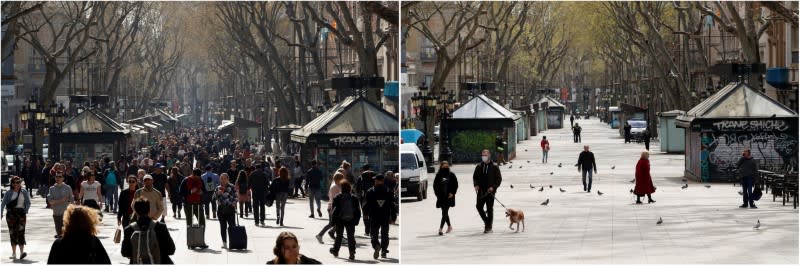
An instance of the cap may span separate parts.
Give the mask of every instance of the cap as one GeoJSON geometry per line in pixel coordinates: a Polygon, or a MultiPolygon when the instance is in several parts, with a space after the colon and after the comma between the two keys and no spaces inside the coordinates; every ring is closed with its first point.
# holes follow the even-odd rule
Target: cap
{"type": "Polygon", "coordinates": [[[157,168],[165,168],[165,167],[164,165],[160,163],[156,163],[155,166],[157,168]]]}
{"type": "Polygon", "coordinates": [[[145,175],[143,178],[143,180],[152,179],[154,178],[150,175],[145,175]]]}
{"type": "Polygon", "coordinates": [[[381,175],[377,175],[372,178],[375,180],[384,180],[384,175],[380,174],[381,175]]]}

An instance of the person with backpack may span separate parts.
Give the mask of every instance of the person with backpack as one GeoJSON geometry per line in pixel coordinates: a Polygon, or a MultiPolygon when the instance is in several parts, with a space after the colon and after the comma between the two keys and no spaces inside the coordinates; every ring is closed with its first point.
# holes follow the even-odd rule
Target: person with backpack
{"type": "Polygon", "coordinates": [[[384,175],[378,175],[374,177],[374,186],[368,190],[365,196],[363,206],[364,216],[369,216],[370,218],[366,220],[370,222],[370,233],[372,246],[374,250],[373,258],[377,260],[380,252],[381,258],[386,258],[388,252],[389,240],[389,224],[394,222],[397,216],[397,210],[395,209],[394,196],[384,184],[384,175]]]}
{"type": "Polygon", "coordinates": [[[449,213],[449,209],[455,206],[455,197],[458,187],[458,183],[456,175],[450,171],[448,161],[441,161],[440,164],[439,170],[436,175],[433,183],[434,193],[437,198],[436,205],[437,208],[441,208],[442,215],[440,225],[438,232],[439,235],[443,235],[442,229],[445,223],[449,226],[446,233],[450,233],[452,229],[449,213]]]}
{"type": "Polygon", "coordinates": [[[202,195],[206,194],[206,189],[200,177],[202,173],[199,168],[195,168],[192,175],[184,179],[180,187],[180,193],[186,206],[184,207],[187,226],[191,226],[195,216],[198,220],[200,226],[205,227],[205,218],[204,213],[201,208],[202,200],[202,195]]]}
{"type": "Polygon", "coordinates": [[[306,191],[309,196],[309,203],[310,213],[309,218],[314,218],[314,203],[316,202],[317,209],[317,213],[320,218],[322,217],[321,206],[321,183],[323,176],[321,172],[318,167],[318,162],[315,160],[311,160],[311,167],[306,173],[306,184],[305,182],[306,191]]]}
{"type": "Polygon", "coordinates": [[[123,257],[129,258],[129,264],[174,264],[169,256],[175,253],[176,247],[165,224],[152,219],[148,216],[151,204],[146,197],[138,197],[132,205],[137,217],[136,221],[125,227],[123,237],[121,248],[121,253],[123,257]]]}
{"type": "Polygon", "coordinates": [[[227,248],[227,228],[236,226],[235,216],[236,210],[236,203],[238,202],[236,188],[229,181],[228,173],[223,173],[220,177],[220,185],[215,190],[215,197],[218,202],[218,207],[217,212],[219,216],[218,220],[220,224],[221,235],[223,244],[222,247],[223,249],[227,248]]]}
{"type": "Polygon", "coordinates": [[[285,167],[281,167],[279,171],[279,176],[272,183],[270,187],[271,193],[274,193],[275,197],[276,215],[276,225],[284,226],[285,211],[285,207],[290,191],[290,187],[291,179],[289,175],[289,170],[285,167]]]}
{"type": "Polygon", "coordinates": [[[212,171],[212,167],[208,164],[205,168],[205,172],[201,177],[204,183],[206,190],[203,201],[205,212],[206,217],[210,217],[209,212],[209,205],[211,205],[211,213],[213,214],[213,218],[217,218],[217,214],[216,212],[217,206],[217,202],[213,200],[213,192],[218,185],[219,187],[219,176],[212,171]]]}
{"type": "Polygon", "coordinates": [[[547,161],[549,153],[550,148],[550,144],[546,137],[547,136],[543,136],[541,142],[540,140],[540,144],[542,151],[543,156],[542,159],[542,163],[547,163],[547,161]]]}
{"type": "Polygon", "coordinates": [[[112,160],[108,165],[110,166],[105,170],[103,174],[105,182],[104,181],[103,189],[105,196],[105,212],[111,212],[116,213],[119,199],[118,196],[118,191],[123,189],[123,183],[120,181],[124,179],[121,177],[116,165],[112,160]]]}
{"type": "Polygon", "coordinates": [[[331,254],[337,257],[341,246],[344,231],[346,230],[349,250],[349,260],[354,260],[356,251],[355,232],[355,227],[359,222],[361,214],[359,200],[351,194],[352,187],[348,181],[342,181],[340,185],[341,187],[341,193],[332,200],[332,205],[333,209],[331,219],[335,226],[336,235],[334,245],[330,250],[331,254]]]}

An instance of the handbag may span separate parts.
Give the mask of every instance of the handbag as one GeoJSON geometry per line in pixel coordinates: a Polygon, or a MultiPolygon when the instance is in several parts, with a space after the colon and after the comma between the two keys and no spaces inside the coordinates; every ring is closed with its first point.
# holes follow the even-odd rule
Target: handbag
{"type": "Polygon", "coordinates": [[[16,198],[12,200],[11,200],[6,204],[6,208],[10,211],[15,208],[17,207],[19,197],[22,192],[22,190],[21,189],[18,193],[16,198]]]}
{"type": "Polygon", "coordinates": [[[118,226],[115,232],[113,240],[115,244],[119,244],[121,241],[121,236],[122,232],[121,227],[118,226]]]}
{"type": "Polygon", "coordinates": [[[757,201],[761,199],[763,193],[761,188],[757,186],[753,191],[750,198],[755,201],[757,201]]]}

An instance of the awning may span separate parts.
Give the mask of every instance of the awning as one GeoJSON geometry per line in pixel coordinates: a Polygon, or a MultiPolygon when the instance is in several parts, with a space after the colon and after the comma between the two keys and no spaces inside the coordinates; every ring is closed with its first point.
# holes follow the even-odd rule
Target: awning
{"type": "Polygon", "coordinates": [[[401,137],[403,141],[403,143],[416,143],[420,137],[424,136],[424,133],[416,129],[405,129],[401,130],[401,137]]]}
{"type": "Polygon", "coordinates": [[[324,135],[393,135],[395,143],[397,141],[399,126],[397,117],[380,107],[368,101],[362,97],[353,97],[351,96],[343,100],[342,102],[331,108],[301,128],[291,132],[292,141],[306,143],[307,139],[313,134],[324,135]]]}
{"type": "Polygon", "coordinates": [[[478,95],[453,112],[452,119],[509,119],[516,120],[520,117],[501,105],[495,102],[484,95],[478,95]]]}
{"type": "Polygon", "coordinates": [[[761,92],[744,83],[731,83],[719,91],[691,109],[684,115],[676,117],[676,125],[679,127],[689,128],[694,119],[723,119],[746,118],[774,118],[797,117],[797,113],[761,92]]]}

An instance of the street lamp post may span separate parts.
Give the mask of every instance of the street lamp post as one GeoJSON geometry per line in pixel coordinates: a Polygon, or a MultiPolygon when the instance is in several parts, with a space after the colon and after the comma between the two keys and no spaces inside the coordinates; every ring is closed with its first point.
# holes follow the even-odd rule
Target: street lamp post
{"type": "Polygon", "coordinates": [[[63,126],[65,116],[66,116],[63,105],[59,107],[54,103],[49,106],[50,107],[39,106],[37,98],[35,96],[31,96],[27,106],[24,106],[20,113],[21,120],[26,124],[32,135],[32,147],[31,158],[36,159],[37,157],[37,149],[36,140],[39,127],[44,126],[43,128],[49,128],[49,134],[55,132],[63,126]]]}
{"type": "Polygon", "coordinates": [[[439,146],[440,144],[439,155],[439,161],[450,161],[452,154],[449,142],[449,136],[447,128],[447,123],[446,119],[449,119],[451,115],[455,108],[455,95],[452,93],[448,94],[443,90],[442,96],[443,100],[439,102],[437,108],[440,113],[440,139],[439,146]]]}
{"type": "Polygon", "coordinates": [[[433,162],[433,151],[430,145],[430,132],[428,124],[428,115],[430,111],[434,112],[437,104],[438,97],[432,95],[428,95],[428,88],[422,85],[419,89],[419,94],[415,94],[412,98],[412,105],[419,110],[419,114],[422,120],[424,127],[424,133],[426,137],[424,145],[422,148],[422,152],[427,162],[429,173],[433,173],[435,170],[432,164],[433,162]]]}

